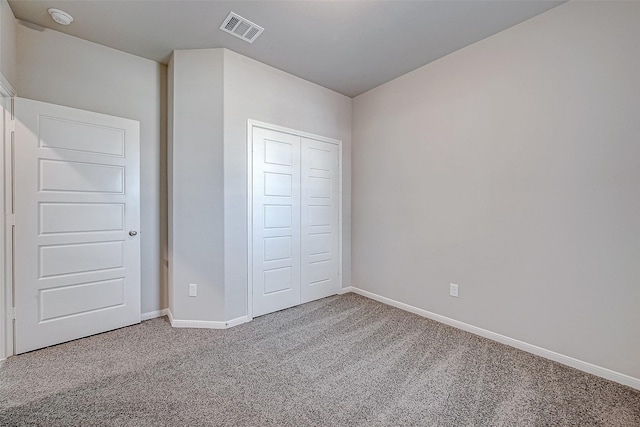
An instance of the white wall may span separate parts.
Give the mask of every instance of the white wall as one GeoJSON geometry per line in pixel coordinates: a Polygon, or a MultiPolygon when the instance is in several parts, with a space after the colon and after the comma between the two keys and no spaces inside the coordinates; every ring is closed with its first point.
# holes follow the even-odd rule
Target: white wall
{"type": "Polygon", "coordinates": [[[228,320],[246,315],[247,297],[247,120],[252,119],[340,140],[343,144],[343,286],[350,286],[351,262],[351,99],[347,97],[228,50],[224,50],[224,211],[225,239],[224,243],[226,315],[228,320]]]}
{"type": "Polygon", "coordinates": [[[171,308],[174,318],[181,320],[199,320],[223,322],[245,316],[247,311],[247,119],[253,119],[333,138],[343,141],[344,216],[343,235],[345,287],[350,284],[350,201],[351,99],[225,49],[176,50],[169,66],[169,96],[173,109],[170,122],[169,167],[172,172],[170,186],[170,277],[171,308]],[[199,284],[198,298],[187,297],[189,283],[199,284]]]}
{"type": "Polygon", "coordinates": [[[165,162],[167,175],[167,191],[166,200],[167,222],[167,235],[166,256],[167,278],[167,302],[169,311],[174,307],[173,294],[173,217],[173,142],[174,131],[173,127],[174,111],[174,63],[172,54],[167,67],[167,126],[166,130],[167,134],[167,138],[165,162]]]}
{"type": "Polygon", "coordinates": [[[16,21],[12,12],[6,0],[0,0],[0,73],[15,89],[17,77],[16,52],[16,21]]]}
{"type": "Polygon", "coordinates": [[[47,29],[39,31],[17,24],[17,92],[21,97],[138,120],[141,128],[141,244],[142,312],[150,312],[167,307],[166,286],[161,259],[164,253],[161,244],[165,239],[166,211],[163,207],[161,194],[165,192],[166,172],[161,162],[163,147],[166,143],[164,131],[166,120],[165,96],[166,86],[166,67],[158,63],[47,29]]]}
{"type": "Polygon", "coordinates": [[[169,137],[170,201],[169,207],[171,220],[170,231],[170,308],[174,319],[185,320],[225,321],[224,291],[224,269],[223,168],[222,96],[223,84],[223,54],[221,49],[175,50],[170,65],[169,96],[172,100],[169,137]],[[188,296],[188,286],[192,283],[198,285],[198,296],[194,298],[188,296]]]}
{"type": "Polygon", "coordinates": [[[353,130],[353,283],[359,288],[640,379],[640,184],[640,42],[640,2],[570,2],[457,52],[355,98],[353,130]],[[460,298],[448,297],[449,283],[460,284],[460,298]]]}

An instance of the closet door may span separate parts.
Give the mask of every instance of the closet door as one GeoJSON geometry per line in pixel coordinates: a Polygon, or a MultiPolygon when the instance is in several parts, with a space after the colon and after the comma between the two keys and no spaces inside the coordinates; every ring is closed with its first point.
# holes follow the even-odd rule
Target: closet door
{"type": "Polygon", "coordinates": [[[301,269],[301,304],[306,302],[336,294],[340,290],[339,273],[339,155],[338,145],[302,137],[301,142],[301,269]]]}
{"type": "Polygon", "coordinates": [[[253,240],[253,316],[258,316],[300,304],[300,199],[300,138],[294,135],[253,127],[253,216],[252,220],[253,240]]]}

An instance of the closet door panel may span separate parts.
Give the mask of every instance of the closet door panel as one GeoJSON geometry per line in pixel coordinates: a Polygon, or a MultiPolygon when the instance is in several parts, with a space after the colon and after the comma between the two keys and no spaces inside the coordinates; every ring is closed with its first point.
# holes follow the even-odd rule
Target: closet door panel
{"type": "Polygon", "coordinates": [[[253,239],[253,316],[258,316],[293,306],[300,303],[300,163],[300,138],[293,135],[260,128],[253,128],[253,213],[252,217],[253,239]]]}
{"type": "Polygon", "coordinates": [[[303,303],[336,294],[340,290],[339,271],[339,170],[339,145],[301,137],[301,302],[303,303]]]}

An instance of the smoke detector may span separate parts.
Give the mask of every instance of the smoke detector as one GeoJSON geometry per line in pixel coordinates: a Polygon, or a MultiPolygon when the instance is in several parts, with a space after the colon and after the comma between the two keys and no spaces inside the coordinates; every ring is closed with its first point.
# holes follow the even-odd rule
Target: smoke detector
{"type": "Polygon", "coordinates": [[[220,29],[241,39],[251,44],[265,29],[244,18],[232,12],[231,11],[220,27],[220,29]]]}
{"type": "Polygon", "coordinates": [[[73,23],[73,17],[69,14],[68,13],[58,9],[53,8],[49,8],[48,12],[51,16],[53,20],[59,24],[64,25],[69,25],[72,21],[73,23]]]}

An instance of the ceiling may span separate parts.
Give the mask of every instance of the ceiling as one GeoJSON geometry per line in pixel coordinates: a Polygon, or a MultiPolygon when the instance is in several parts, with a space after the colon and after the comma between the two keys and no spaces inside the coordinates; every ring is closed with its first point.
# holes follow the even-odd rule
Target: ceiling
{"type": "Polygon", "coordinates": [[[104,0],[100,1],[75,0],[8,0],[16,18],[166,64],[172,51],[178,49],[224,47],[348,96],[355,96],[457,50],[521,22],[563,3],[563,1],[518,0],[480,1],[238,1],[147,0],[143,1],[104,0]],[[218,28],[231,10],[266,29],[252,45],[222,31],[218,28]],[[66,27],[55,23],[46,12],[51,7],[64,10],[74,16],[74,22],[66,27]]]}

